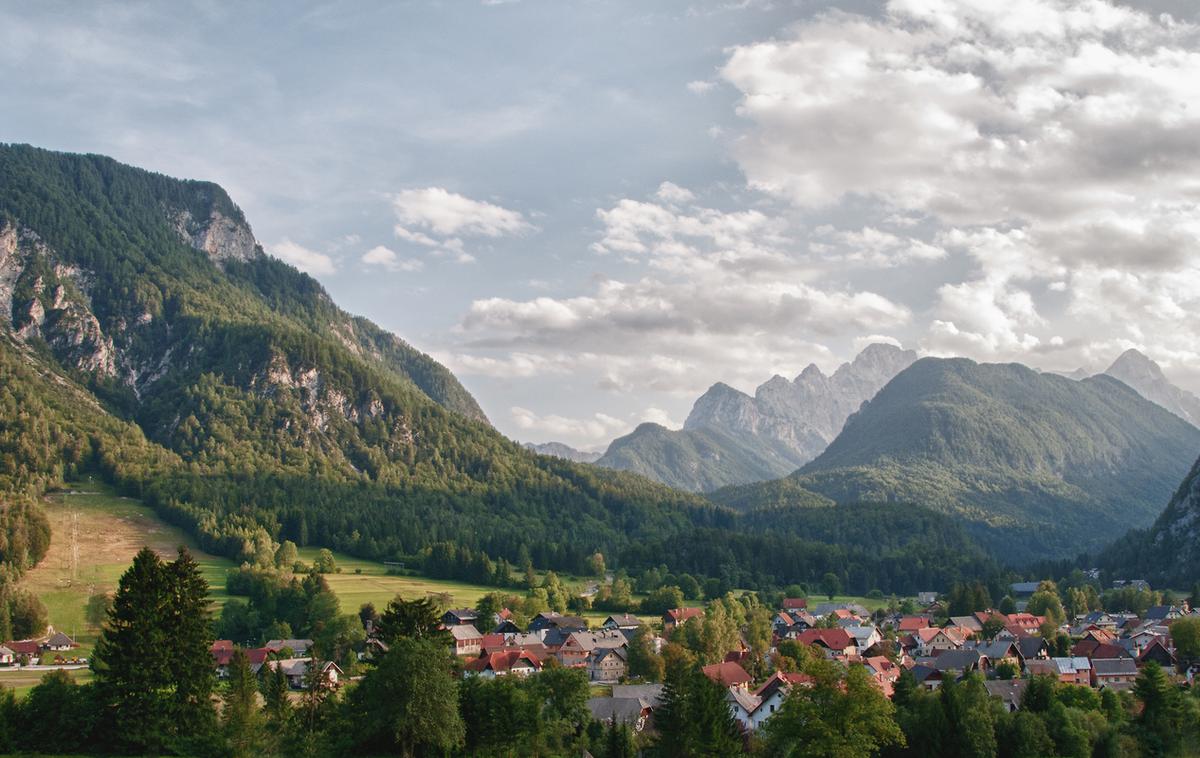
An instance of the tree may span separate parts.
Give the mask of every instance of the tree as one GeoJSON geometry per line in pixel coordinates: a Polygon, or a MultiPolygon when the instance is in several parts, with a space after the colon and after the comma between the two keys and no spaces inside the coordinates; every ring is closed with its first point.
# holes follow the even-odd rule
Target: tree
{"type": "Polygon", "coordinates": [[[982,625],[981,635],[984,640],[993,640],[999,632],[1003,631],[1005,627],[1004,622],[1000,617],[994,615],[987,618],[982,625]]]}
{"type": "Polygon", "coordinates": [[[965,758],[991,758],[997,754],[994,717],[990,698],[981,678],[975,673],[958,682],[950,677],[943,682],[941,696],[953,734],[952,744],[956,746],[956,754],[965,758]]]}
{"type": "Polygon", "coordinates": [[[589,568],[591,575],[603,578],[606,574],[605,560],[603,554],[598,551],[589,556],[589,568]]]}
{"type": "Polygon", "coordinates": [[[709,680],[699,667],[682,655],[667,655],[668,663],[659,707],[655,713],[655,722],[659,732],[656,749],[661,758],[690,758],[694,756],[732,756],[741,752],[741,739],[727,702],[727,693],[725,688],[709,680]]]}
{"type": "Polygon", "coordinates": [[[144,547],[135,557],[131,566],[121,577],[107,624],[97,644],[91,661],[101,702],[105,712],[103,723],[114,728],[110,738],[116,747],[127,751],[153,754],[162,752],[173,730],[172,698],[174,687],[168,660],[174,648],[164,621],[169,612],[170,595],[165,568],[156,553],[144,547]]]}
{"type": "Polygon", "coordinates": [[[372,626],[377,623],[380,617],[373,603],[367,602],[360,606],[358,617],[361,624],[364,630],[372,626]]]}
{"type": "MultiPolygon", "coordinates": [[[[56,670],[45,674],[38,685],[30,691],[21,707],[21,726],[14,736],[24,750],[40,753],[81,753],[92,749],[91,739],[97,713],[92,686],[78,686],[65,670],[56,670]]],[[[7,709],[7,704],[0,702],[0,709],[7,709]]],[[[11,695],[11,690],[6,690],[5,695],[11,695]]]]}
{"type": "Polygon", "coordinates": [[[434,640],[444,645],[450,645],[450,634],[442,628],[437,605],[429,598],[407,601],[398,595],[388,605],[379,620],[377,629],[379,638],[389,645],[401,638],[434,640]]]}
{"type": "Polygon", "coordinates": [[[843,674],[838,664],[820,660],[808,669],[814,680],[813,687],[795,687],[777,712],[763,726],[763,736],[767,754],[783,756],[871,756],[890,746],[903,746],[905,738],[896,721],[894,706],[877,688],[864,667],[851,665],[843,674]]]}
{"type": "Polygon", "coordinates": [[[279,570],[291,571],[299,559],[299,555],[297,545],[290,540],[284,540],[274,555],[274,564],[279,570]]]}
{"type": "Polygon", "coordinates": [[[333,554],[328,548],[323,548],[319,550],[317,558],[313,561],[313,569],[317,572],[323,574],[338,573],[340,570],[333,554]]]}
{"type": "Polygon", "coordinates": [[[112,607],[112,596],[108,593],[103,592],[93,594],[89,597],[85,611],[85,618],[88,626],[97,629],[101,627],[111,611],[112,607]]]}
{"type": "Polygon", "coordinates": [[[662,680],[664,672],[663,658],[654,651],[653,632],[645,624],[641,624],[634,632],[629,641],[627,652],[627,658],[628,672],[630,676],[644,679],[651,682],[657,682],[662,680]]]}
{"type": "Polygon", "coordinates": [[[667,586],[658,588],[650,592],[646,598],[642,601],[640,609],[642,613],[658,615],[672,609],[682,607],[685,599],[681,590],[675,586],[667,586]]]}
{"type": "Polygon", "coordinates": [[[1176,648],[1176,652],[1181,669],[1192,662],[1200,661],[1200,618],[1188,617],[1178,619],[1172,622],[1170,628],[1170,634],[1176,648]]]}
{"type": "Polygon", "coordinates": [[[825,574],[821,581],[822,591],[830,601],[841,591],[841,582],[838,576],[831,572],[825,574]]]}
{"type": "Polygon", "coordinates": [[[216,740],[216,716],[211,701],[216,679],[211,650],[213,633],[207,581],[202,576],[199,565],[185,547],[180,547],[175,562],[163,565],[170,590],[163,622],[171,640],[170,649],[166,651],[168,676],[173,686],[172,721],[178,740],[200,752],[204,752],[200,747],[216,740]]]}
{"type": "Polygon", "coordinates": [[[431,639],[398,638],[350,694],[351,712],[360,715],[361,733],[358,737],[360,746],[368,748],[395,748],[404,756],[450,751],[463,743],[465,728],[459,710],[458,689],[451,675],[451,661],[446,647],[431,639]]]}
{"type": "Polygon", "coordinates": [[[234,651],[228,668],[229,674],[228,685],[222,699],[222,725],[231,755],[237,758],[259,755],[263,750],[264,720],[258,704],[257,680],[251,670],[246,654],[239,648],[234,651]]]}
{"type": "Polygon", "coordinates": [[[1133,725],[1144,754],[1151,756],[1170,755],[1179,748],[1200,743],[1200,705],[1195,698],[1188,698],[1170,681],[1157,663],[1151,661],[1143,668],[1134,685],[1134,694],[1143,703],[1143,710],[1133,725]]]}
{"type": "Polygon", "coordinates": [[[477,614],[477,628],[485,634],[495,627],[497,615],[505,608],[505,598],[501,593],[491,592],[480,598],[475,605],[475,610],[477,614]]]}
{"type": "Polygon", "coordinates": [[[1012,596],[1006,595],[1001,601],[998,609],[1001,614],[1009,615],[1016,612],[1016,604],[1012,596]]]}

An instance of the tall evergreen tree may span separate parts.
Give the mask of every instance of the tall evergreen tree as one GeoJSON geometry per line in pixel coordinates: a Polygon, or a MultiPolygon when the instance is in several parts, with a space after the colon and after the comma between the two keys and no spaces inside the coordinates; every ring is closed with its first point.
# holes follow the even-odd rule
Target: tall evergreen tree
{"type": "Polygon", "coordinates": [[[216,679],[210,647],[213,641],[213,626],[209,605],[208,583],[201,574],[199,565],[186,547],[180,547],[176,561],[164,565],[165,575],[170,591],[163,625],[171,640],[167,662],[168,671],[174,688],[172,715],[174,729],[185,743],[198,747],[201,742],[216,738],[216,715],[211,703],[216,679]]]}
{"type": "Polygon", "coordinates": [[[169,660],[175,647],[163,622],[167,616],[171,598],[166,569],[156,553],[144,547],[135,557],[131,566],[121,578],[108,621],[92,656],[91,667],[95,674],[99,697],[105,712],[100,722],[110,729],[108,737],[112,747],[121,750],[153,754],[163,751],[172,732],[173,706],[173,683],[169,660]]]}
{"type": "Polygon", "coordinates": [[[246,758],[262,753],[264,741],[264,718],[259,706],[257,682],[244,651],[237,649],[230,660],[228,686],[223,697],[222,717],[225,736],[233,758],[246,758]]]}

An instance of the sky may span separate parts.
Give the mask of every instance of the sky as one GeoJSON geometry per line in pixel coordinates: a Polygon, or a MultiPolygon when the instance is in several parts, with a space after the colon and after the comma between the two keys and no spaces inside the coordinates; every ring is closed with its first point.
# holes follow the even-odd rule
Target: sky
{"type": "Polygon", "coordinates": [[[748,391],[777,373],[791,379],[812,362],[829,372],[870,342],[887,341],[930,355],[1025,363],[1046,370],[1103,369],[1127,347],[1146,351],[1181,386],[1200,392],[1200,19],[1192,0],[887,0],[631,0],[441,0],[259,3],[205,2],[60,3],[43,1],[0,5],[0,141],[98,153],[169,175],[218,181],[242,207],[264,249],[314,275],[345,310],[369,317],[450,366],[499,429],[515,439],[598,449],[644,420],[678,427],[701,392],[718,380],[748,391]]]}

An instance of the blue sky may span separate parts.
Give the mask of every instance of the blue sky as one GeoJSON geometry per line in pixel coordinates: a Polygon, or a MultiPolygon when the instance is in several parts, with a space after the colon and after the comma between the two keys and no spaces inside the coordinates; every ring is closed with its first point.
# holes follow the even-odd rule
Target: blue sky
{"type": "Polygon", "coordinates": [[[1003,7],[967,0],[867,2],[460,2],[9,4],[0,13],[0,140],[105,155],[173,175],[218,181],[244,209],[265,249],[316,275],[345,309],[367,316],[450,364],[502,431],[519,439],[598,447],[643,419],[679,424],[697,395],[717,380],[749,390],[775,373],[791,377],[813,360],[828,371],[873,339],[889,339],[929,354],[1021,361],[1047,369],[1102,368],[1125,347],[1141,347],[1187,387],[1200,387],[1194,326],[1200,211],[1200,115],[1186,105],[1200,95],[1200,45],[1190,4],[1169,0],[1118,6],[1099,0],[1014,0],[1003,7]]]}

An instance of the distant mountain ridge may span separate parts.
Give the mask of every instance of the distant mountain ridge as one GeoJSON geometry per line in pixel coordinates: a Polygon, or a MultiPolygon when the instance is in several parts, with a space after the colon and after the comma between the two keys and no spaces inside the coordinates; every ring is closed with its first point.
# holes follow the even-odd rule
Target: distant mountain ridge
{"type": "Polygon", "coordinates": [[[592,463],[601,457],[602,453],[589,451],[582,451],[560,442],[551,441],[546,443],[523,443],[523,447],[538,454],[551,456],[580,463],[592,463]]]}
{"type": "Polygon", "coordinates": [[[1015,364],[978,364],[970,360],[925,358],[901,372],[846,422],[844,429],[822,454],[785,480],[730,488],[713,493],[713,500],[746,510],[818,495],[840,503],[862,501],[911,502],[960,515],[980,542],[1017,561],[1074,554],[1151,522],[1200,449],[1200,431],[1111,377],[1101,375],[1077,382],[1015,364]]]}
{"type": "Polygon", "coordinates": [[[917,359],[916,352],[881,343],[868,346],[860,354],[827,377],[816,365],[809,365],[792,382],[778,375],[758,387],[753,398],[723,383],[715,384],[697,400],[681,431],[674,431],[655,424],[643,424],[630,434],[614,441],[596,464],[606,467],[633,471],[678,488],[707,492],[726,485],[758,481],[783,476],[816,457],[836,436],[847,418],[894,376],[917,359]]]}

